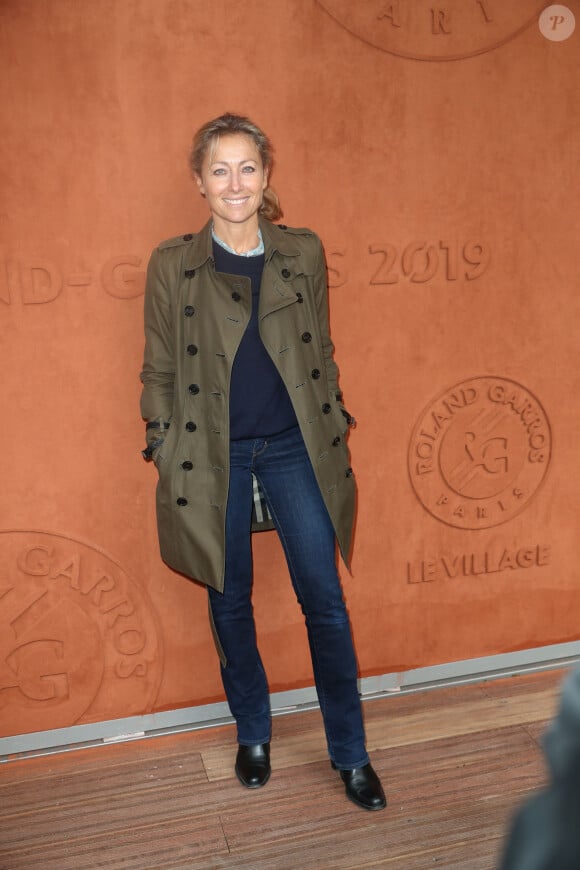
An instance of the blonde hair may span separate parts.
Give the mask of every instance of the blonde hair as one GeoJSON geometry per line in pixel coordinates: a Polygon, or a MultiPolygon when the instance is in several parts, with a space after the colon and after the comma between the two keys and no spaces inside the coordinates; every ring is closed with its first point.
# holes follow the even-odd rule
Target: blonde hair
{"type": "MultiPolygon", "coordinates": [[[[269,180],[273,165],[273,147],[269,139],[263,131],[247,117],[230,113],[226,113],[204,124],[195,134],[190,155],[190,167],[195,175],[200,176],[204,160],[209,150],[216,146],[220,136],[236,134],[243,134],[249,136],[253,141],[260,155],[263,167],[268,176],[269,180]]],[[[283,214],[277,194],[268,184],[263,193],[263,200],[258,213],[268,220],[273,221],[279,220],[283,214]]]]}

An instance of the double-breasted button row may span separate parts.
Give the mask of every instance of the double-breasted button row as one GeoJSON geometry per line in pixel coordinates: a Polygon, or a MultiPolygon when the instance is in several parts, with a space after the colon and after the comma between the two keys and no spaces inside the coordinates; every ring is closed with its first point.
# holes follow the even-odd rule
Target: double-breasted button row
{"type": "Polygon", "coordinates": [[[332,446],[338,446],[338,445],[341,441],[341,440],[340,436],[335,436],[332,442],[332,446]]]}
{"type": "Polygon", "coordinates": [[[322,406],[322,413],[327,414],[331,413],[331,405],[328,403],[324,403],[322,406]]]}
{"type": "Polygon", "coordinates": [[[193,395],[197,395],[200,391],[199,385],[194,383],[193,383],[189,385],[188,389],[189,393],[193,395]]]}
{"type": "Polygon", "coordinates": [[[181,507],[185,506],[189,503],[187,499],[183,497],[179,497],[176,501],[177,505],[181,507]]]}
{"type": "Polygon", "coordinates": [[[183,236],[183,241],[191,241],[193,238],[193,234],[189,233],[188,233],[183,236]]]}
{"type": "Polygon", "coordinates": [[[181,462],[181,466],[183,470],[189,471],[193,469],[193,463],[188,460],[181,462]]]}
{"type": "Polygon", "coordinates": [[[184,314],[186,317],[190,317],[194,315],[195,311],[194,307],[190,305],[186,305],[184,308],[184,314]]]}
{"type": "Polygon", "coordinates": [[[287,268],[283,268],[281,271],[281,274],[283,278],[287,279],[291,277],[291,273],[287,268]]]}
{"type": "Polygon", "coordinates": [[[189,421],[185,423],[185,430],[191,433],[197,430],[197,425],[193,421],[189,421]]]}
{"type": "Polygon", "coordinates": [[[312,336],[310,332],[306,331],[301,335],[301,340],[305,343],[310,343],[312,340],[312,336]]]}
{"type": "Polygon", "coordinates": [[[192,279],[195,275],[195,269],[189,269],[185,270],[184,275],[187,279],[192,279]]]}
{"type": "Polygon", "coordinates": [[[311,371],[311,375],[312,379],[316,380],[320,378],[321,374],[319,369],[316,368],[311,371]]]}
{"type": "Polygon", "coordinates": [[[237,291],[233,291],[231,295],[232,299],[236,302],[238,302],[241,300],[241,296],[237,291]]]}
{"type": "Polygon", "coordinates": [[[198,352],[198,348],[195,344],[191,344],[187,346],[186,350],[188,355],[193,356],[197,354],[198,352]]]}
{"type": "Polygon", "coordinates": [[[346,469],[345,473],[345,477],[349,478],[349,477],[353,476],[353,469],[350,467],[346,469]]]}

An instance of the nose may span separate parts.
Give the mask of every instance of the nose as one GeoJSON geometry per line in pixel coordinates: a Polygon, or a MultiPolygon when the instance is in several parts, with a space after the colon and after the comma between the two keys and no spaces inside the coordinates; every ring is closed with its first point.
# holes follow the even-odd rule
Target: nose
{"type": "Polygon", "coordinates": [[[241,174],[239,170],[233,167],[230,178],[230,186],[232,191],[236,192],[240,190],[242,186],[241,181],[241,174]]]}

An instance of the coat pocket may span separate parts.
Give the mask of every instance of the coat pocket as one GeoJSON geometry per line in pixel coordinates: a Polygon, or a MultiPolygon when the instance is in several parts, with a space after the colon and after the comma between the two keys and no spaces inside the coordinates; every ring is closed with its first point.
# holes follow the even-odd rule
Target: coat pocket
{"type": "Polygon", "coordinates": [[[355,423],[354,418],[349,413],[344,406],[344,405],[332,397],[330,403],[333,410],[333,418],[338,428],[339,432],[343,437],[347,432],[355,423]]]}
{"type": "Polygon", "coordinates": [[[177,427],[174,422],[169,428],[165,437],[161,444],[153,452],[152,459],[157,469],[160,474],[166,470],[169,464],[169,460],[172,455],[176,441],[177,427]]]}

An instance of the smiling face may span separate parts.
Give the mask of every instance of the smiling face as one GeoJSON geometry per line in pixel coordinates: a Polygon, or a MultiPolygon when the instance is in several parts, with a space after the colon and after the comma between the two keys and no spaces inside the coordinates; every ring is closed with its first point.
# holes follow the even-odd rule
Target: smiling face
{"type": "Polygon", "coordinates": [[[209,148],[204,158],[201,173],[196,176],[198,187],[206,199],[212,216],[216,233],[221,238],[227,237],[236,226],[250,228],[258,225],[258,210],[262,202],[263,192],[267,185],[267,174],[264,170],[260,154],[252,138],[244,134],[237,133],[220,136],[214,146],[209,148]]]}

